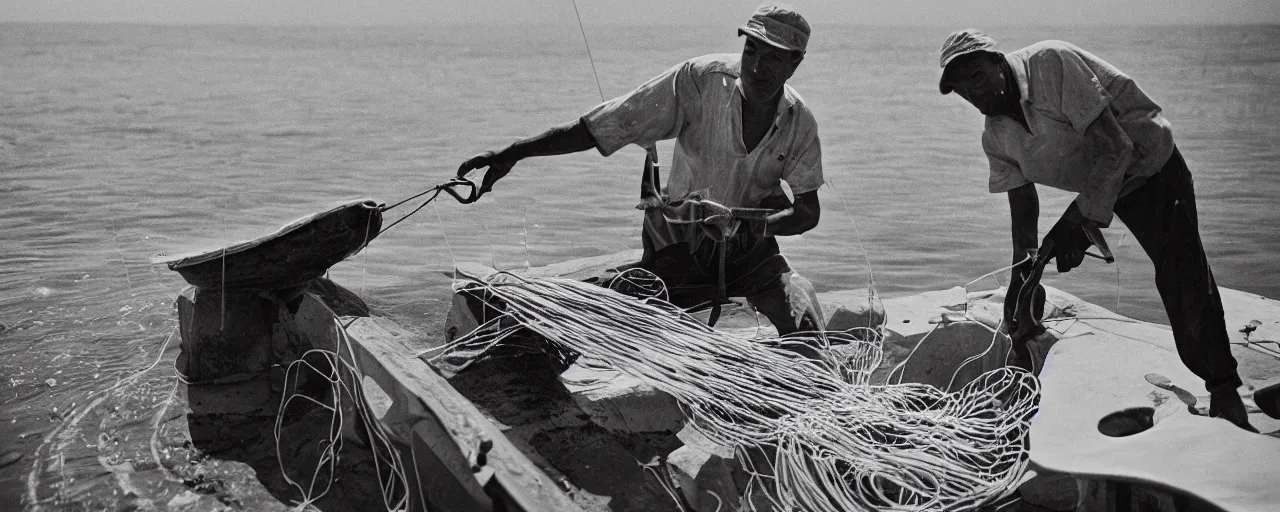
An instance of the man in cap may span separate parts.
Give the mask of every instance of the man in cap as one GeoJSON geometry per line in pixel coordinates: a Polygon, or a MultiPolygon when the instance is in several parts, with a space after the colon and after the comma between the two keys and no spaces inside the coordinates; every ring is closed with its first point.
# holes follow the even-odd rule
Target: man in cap
{"type": "MultiPolygon", "coordinates": [[[[1007,54],[996,51],[993,38],[970,28],[952,33],[941,48],[941,94],[954,91],[986,116],[982,144],[990,165],[989,191],[1008,193],[1015,264],[1037,249],[1038,198],[1035,183],[1080,193],[1038,246],[1045,252],[1037,255],[1041,263],[1055,258],[1059,273],[1078,267],[1091,243],[1085,231],[1108,226],[1115,214],[1131,230],[1154,264],[1156,284],[1168,314],[1179,356],[1187,367],[1204,380],[1211,397],[1210,413],[1253,431],[1237,389],[1242,384],[1229,344],[1221,299],[1201,243],[1191,174],[1173,141],[1171,129],[1159,106],[1127,75],[1091,53],[1063,41],[1044,41],[1007,54]]],[[[1005,316],[1009,320],[1025,278],[1030,262],[1015,271],[1006,295],[1005,316]]],[[[1014,343],[1025,342],[1026,326],[1017,326],[1014,343]]]]}
{"type": "Polygon", "coordinates": [[[658,140],[676,139],[667,192],[669,198],[700,197],[725,207],[791,209],[791,214],[774,215],[750,228],[736,229],[732,236],[667,222],[660,199],[646,196],[643,236],[646,253],[639,265],[661,277],[672,291],[672,302],[681,307],[695,306],[711,297],[744,296],[773,323],[781,334],[820,327],[821,315],[802,303],[814,295],[795,279],[774,237],[800,234],[818,225],[820,210],[817,189],[824,183],[816,121],[801,97],[786,83],[803,59],[811,29],[803,17],[790,9],[769,5],[760,7],[737,32],[746,38],[741,54],[711,54],[687,60],[656,76],[632,92],[600,104],[578,119],[497,151],[481,153],[460,164],[459,177],[474,169],[487,168],[480,190],[485,193],[522,158],[579,152],[594,148],[606,157],[630,143],[649,148],[658,140]],[[789,200],[780,185],[785,180],[795,200],[789,200]],[[698,294],[678,291],[701,290],[698,294]]]}

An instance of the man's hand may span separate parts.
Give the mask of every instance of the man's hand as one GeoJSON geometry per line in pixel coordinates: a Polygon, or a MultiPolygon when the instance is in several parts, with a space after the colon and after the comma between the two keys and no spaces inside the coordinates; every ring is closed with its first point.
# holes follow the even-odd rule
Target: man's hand
{"type": "MultiPolygon", "coordinates": [[[[1021,327],[1024,331],[1027,326],[1019,326],[1017,317],[1019,296],[1024,292],[1028,277],[1032,274],[1035,264],[1035,258],[1025,259],[1012,269],[1003,305],[1006,333],[1012,336],[1021,327]]],[[[1040,286],[1037,279],[1034,286],[1040,286]]]]}
{"type": "Polygon", "coordinates": [[[487,168],[478,194],[483,194],[489,192],[497,181],[508,174],[517,160],[504,157],[501,153],[496,153],[489,151],[474,156],[462,163],[457,172],[458,177],[465,177],[469,171],[485,167],[487,168]]]}
{"type": "Polygon", "coordinates": [[[655,208],[659,208],[665,205],[667,202],[666,198],[658,195],[645,195],[641,200],[641,202],[634,207],[639,210],[646,210],[655,208]]]}
{"type": "Polygon", "coordinates": [[[1085,256],[1085,251],[1093,245],[1086,234],[1085,230],[1097,226],[1093,221],[1083,217],[1075,203],[1071,203],[1067,210],[1045,237],[1041,247],[1046,249],[1047,253],[1043,256],[1047,259],[1055,259],[1058,272],[1063,273],[1068,272],[1081,264],[1085,256]]]}

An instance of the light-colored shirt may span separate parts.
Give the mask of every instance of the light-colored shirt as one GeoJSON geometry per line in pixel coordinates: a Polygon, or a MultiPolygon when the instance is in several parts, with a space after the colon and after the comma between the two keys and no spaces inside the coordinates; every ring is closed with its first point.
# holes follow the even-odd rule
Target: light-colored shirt
{"type": "Polygon", "coordinates": [[[1172,153],[1174,145],[1170,123],[1162,116],[1160,107],[1129,77],[1113,66],[1092,54],[1069,43],[1051,40],[1034,44],[1005,55],[1018,85],[1027,128],[1009,116],[987,116],[982,142],[990,164],[990,192],[1005,192],[1031,182],[1079,193],[1076,202],[1084,216],[1106,226],[1112,220],[1115,201],[1134,186],[1160,170],[1172,153]]]}
{"type": "MultiPolygon", "coordinates": [[[[824,183],[821,162],[821,149],[815,119],[802,98],[786,84],[772,126],[752,151],[748,152],[742,137],[742,95],[739,74],[739,54],[712,54],[688,60],[653,78],[630,93],[600,104],[583,117],[602,155],[607,156],[628,144],[647,146],[658,140],[677,139],[666,185],[669,197],[678,198],[695,191],[702,191],[704,197],[731,207],[756,207],[764,198],[785,195],[780,183],[785,180],[794,195],[817,190],[824,183]]],[[[668,236],[654,239],[658,248],[681,240],[682,229],[672,229],[668,236]]]]}

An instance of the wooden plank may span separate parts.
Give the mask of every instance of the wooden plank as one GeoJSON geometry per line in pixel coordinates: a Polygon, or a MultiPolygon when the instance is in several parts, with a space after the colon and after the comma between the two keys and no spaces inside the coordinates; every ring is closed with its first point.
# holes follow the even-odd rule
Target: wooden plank
{"type": "MultiPolygon", "coordinates": [[[[354,351],[362,371],[373,378],[385,390],[395,390],[416,398],[425,409],[420,412],[410,412],[426,420],[435,419],[436,423],[420,422],[413,427],[413,435],[436,439],[423,439],[437,453],[453,453],[435,442],[446,435],[468,462],[466,470],[479,469],[478,473],[467,476],[482,488],[496,489],[507,495],[512,503],[527,511],[577,511],[581,510],[550,478],[511,443],[494,424],[427,364],[413,356],[415,351],[408,342],[413,336],[384,318],[358,318],[347,329],[354,351]],[[491,470],[496,483],[476,480],[489,472],[471,466],[477,462],[482,451],[485,462],[478,465],[491,470]]],[[[455,461],[450,466],[456,477],[459,470],[455,461]]]]}
{"type": "Polygon", "coordinates": [[[413,435],[409,445],[411,449],[408,459],[412,461],[411,466],[406,468],[406,474],[412,481],[409,486],[410,500],[410,510],[422,510],[446,512],[480,512],[493,510],[493,504],[470,470],[465,458],[435,418],[421,420],[413,429],[413,435]],[[456,478],[440,478],[446,474],[452,474],[456,478]],[[466,474],[458,475],[458,469],[464,470],[466,474]]]}
{"type": "MultiPolygon", "coordinates": [[[[362,348],[360,341],[347,334],[336,321],[335,315],[319,297],[307,292],[292,319],[292,326],[309,347],[336,352],[342,360],[357,367],[392,398],[392,406],[380,420],[390,429],[394,441],[411,449],[402,455],[407,476],[415,481],[409,483],[411,510],[477,512],[492,510],[492,501],[484,492],[481,482],[476,481],[466,455],[434,414],[426,408],[414,393],[397,382],[395,376],[362,348]]],[[[343,436],[350,438],[359,436],[357,422],[348,420],[344,425],[343,436]]],[[[343,376],[350,389],[357,389],[364,384],[351,376],[343,376]]],[[[353,404],[343,402],[342,411],[349,413],[355,410],[353,404]]]]}

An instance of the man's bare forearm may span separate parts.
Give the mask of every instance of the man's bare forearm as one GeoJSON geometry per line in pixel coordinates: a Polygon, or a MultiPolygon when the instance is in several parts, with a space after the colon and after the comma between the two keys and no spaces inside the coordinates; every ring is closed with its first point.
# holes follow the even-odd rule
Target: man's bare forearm
{"type": "Polygon", "coordinates": [[[518,141],[499,152],[496,157],[510,161],[516,161],[531,157],[548,156],[575,153],[595,148],[597,143],[582,120],[578,119],[570,123],[554,127],[536,136],[518,141]]]}
{"type": "Polygon", "coordinates": [[[815,228],[819,221],[821,210],[816,191],[797,195],[792,207],[793,212],[789,215],[779,217],[768,222],[767,233],[776,236],[788,236],[801,234],[815,228]]]}
{"type": "Polygon", "coordinates": [[[1013,256],[1012,261],[1016,263],[1021,261],[1026,257],[1027,251],[1038,247],[1038,220],[1039,210],[1038,195],[1034,184],[1029,183],[1007,192],[1010,207],[1013,256]]]}

